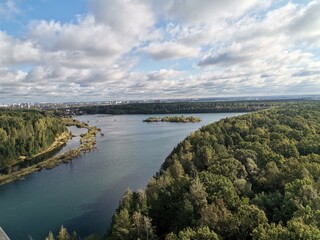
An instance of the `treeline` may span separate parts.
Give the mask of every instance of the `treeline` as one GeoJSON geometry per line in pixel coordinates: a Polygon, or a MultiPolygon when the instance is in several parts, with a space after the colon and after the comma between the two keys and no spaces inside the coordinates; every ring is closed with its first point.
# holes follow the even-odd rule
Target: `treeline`
{"type": "Polygon", "coordinates": [[[0,168],[6,167],[20,160],[31,157],[45,149],[53,143],[57,135],[66,131],[66,126],[60,119],[47,112],[31,110],[8,110],[0,109],[0,168]]]}
{"type": "Polygon", "coordinates": [[[303,239],[320,239],[320,126],[320,105],[302,104],[295,106],[267,110],[221,120],[216,123],[208,125],[193,133],[177,146],[168,157],[157,175],[151,179],[145,191],[134,192],[127,190],[113,218],[107,239],[165,239],[169,240],[186,239],[257,239],[267,240],[288,239],[294,240],[303,239]]]}
{"type": "Polygon", "coordinates": [[[82,238],[81,239],[75,231],[71,234],[68,231],[65,227],[61,226],[61,227],[57,236],[55,237],[53,233],[50,231],[48,235],[45,240],[81,240],[79,239],[86,240],[99,240],[100,238],[100,237],[94,234],[92,234],[86,237],[82,238]]]}
{"type": "MultiPolygon", "coordinates": [[[[289,103],[282,101],[245,101],[241,102],[237,101],[238,102],[185,102],[163,103],[139,103],[129,104],[94,106],[89,106],[78,108],[73,109],[72,112],[79,114],[167,114],[171,113],[175,114],[192,113],[200,113],[243,112],[248,112],[260,110],[276,106],[281,106],[289,103]]],[[[295,104],[295,101],[290,101],[291,104],[295,104]]]]}

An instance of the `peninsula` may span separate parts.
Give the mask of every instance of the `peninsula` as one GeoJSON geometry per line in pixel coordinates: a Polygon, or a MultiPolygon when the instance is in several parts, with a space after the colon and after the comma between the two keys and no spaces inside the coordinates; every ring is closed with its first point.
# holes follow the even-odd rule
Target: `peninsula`
{"type": "Polygon", "coordinates": [[[62,163],[68,163],[81,154],[81,152],[86,152],[92,150],[96,144],[95,137],[100,129],[74,119],[55,116],[49,112],[32,111],[6,110],[0,112],[0,140],[2,140],[0,146],[0,185],[22,179],[27,175],[33,172],[43,169],[50,169],[62,163]],[[63,154],[56,156],[62,147],[73,137],[71,132],[66,128],[70,126],[75,126],[79,128],[86,128],[87,132],[81,136],[79,146],[63,154]],[[17,143],[12,146],[12,142],[17,143]]]}

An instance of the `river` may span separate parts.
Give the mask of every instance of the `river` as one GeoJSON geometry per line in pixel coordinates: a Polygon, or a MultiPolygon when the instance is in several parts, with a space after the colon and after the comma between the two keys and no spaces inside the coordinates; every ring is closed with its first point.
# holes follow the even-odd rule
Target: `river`
{"type": "MultiPolygon", "coordinates": [[[[91,152],[83,154],[69,164],[63,164],[51,170],[43,170],[27,176],[24,181],[18,181],[0,187],[0,225],[12,240],[22,240],[27,239],[44,240],[50,229],[56,234],[62,224],[70,231],[76,230],[81,237],[94,232],[103,235],[107,230],[114,212],[125,189],[129,187],[134,190],[145,187],[148,181],[158,170],[172,149],[190,133],[202,126],[216,121],[222,118],[238,115],[241,113],[218,113],[216,114],[191,114],[202,119],[201,123],[169,123],[165,122],[153,123],[145,123],[141,121],[151,115],[88,115],[76,117],[78,120],[85,121],[102,129],[104,136],[97,135],[97,149],[91,152]]],[[[70,141],[62,151],[66,151],[75,146],[79,140],[76,138],[70,141]]],[[[161,117],[165,115],[152,115],[161,117]]]]}

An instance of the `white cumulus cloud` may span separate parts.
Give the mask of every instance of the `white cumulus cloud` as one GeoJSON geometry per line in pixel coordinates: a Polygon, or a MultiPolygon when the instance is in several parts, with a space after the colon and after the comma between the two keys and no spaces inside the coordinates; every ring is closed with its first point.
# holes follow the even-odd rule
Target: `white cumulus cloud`
{"type": "MultiPolygon", "coordinates": [[[[41,101],[43,99],[54,101],[72,100],[121,99],[192,97],[205,97],[214,96],[320,93],[320,58],[319,54],[320,42],[320,0],[315,0],[304,3],[292,1],[257,0],[198,0],[88,0],[88,11],[74,17],[72,21],[34,19],[25,23],[24,32],[13,36],[0,29],[0,101],[7,101],[13,99],[41,101]]],[[[9,15],[16,14],[19,10],[19,1],[5,0],[0,3],[0,19],[10,20],[9,15]]]]}
{"type": "Polygon", "coordinates": [[[201,48],[197,47],[192,47],[177,43],[173,42],[165,42],[163,43],[152,43],[146,47],[142,48],[142,51],[145,52],[150,55],[153,59],[160,60],[174,59],[187,58],[193,58],[199,56],[201,48]]]}

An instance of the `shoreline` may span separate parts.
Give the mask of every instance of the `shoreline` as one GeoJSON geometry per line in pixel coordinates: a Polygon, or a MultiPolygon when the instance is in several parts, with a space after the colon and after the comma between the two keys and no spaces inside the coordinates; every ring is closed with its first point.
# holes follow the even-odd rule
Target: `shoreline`
{"type": "MultiPolygon", "coordinates": [[[[69,163],[76,158],[83,152],[88,152],[95,148],[96,141],[95,138],[96,134],[101,130],[94,126],[90,126],[87,124],[74,119],[64,119],[66,126],[75,126],[79,128],[86,128],[88,131],[80,136],[80,145],[76,148],[72,149],[69,151],[60,155],[50,157],[40,162],[27,167],[24,167],[16,171],[11,172],[7,174],[0,175],[0,186],[19,180],[23,180],[26,176],[34,172],[39,171],[43,169],[49,170],[63,163],[65,164],[69,163]]],[[[40,157],[55,151],[64,146],[72,137],[72,132],[67,131],[56,137],[55,141],[45,150],[37,154],[30,159],[26,160],[31,162],[38,157],[40,157]]],[[[13,165],[17,165],[22,163],[25,161],[21,161],[16,163],[13,165]]]]}

